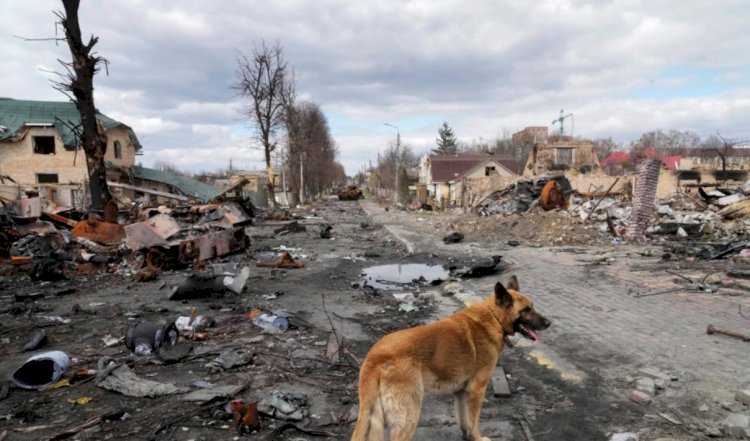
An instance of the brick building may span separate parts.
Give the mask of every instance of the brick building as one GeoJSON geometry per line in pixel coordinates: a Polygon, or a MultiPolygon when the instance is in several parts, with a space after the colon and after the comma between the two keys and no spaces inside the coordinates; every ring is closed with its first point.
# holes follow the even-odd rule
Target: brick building
{"type": "MultiPolygon", "coordinates": [[[[0,98],[0,174],[9,177],[22,186],[41,184],[73,184],[86,182],[88,176],[85,154],[79,146],[79,137],[77,133],[81,125],[80,115],[74,103],[66,102],[31,101],[0,98]]],[[[132,129],[126,125],[99,113],[97,119],[105,129],[108,140],[105,162],[112,165],[122,167],[132,167],[135,163],[135,157],[142,147],[132,129]]]]}

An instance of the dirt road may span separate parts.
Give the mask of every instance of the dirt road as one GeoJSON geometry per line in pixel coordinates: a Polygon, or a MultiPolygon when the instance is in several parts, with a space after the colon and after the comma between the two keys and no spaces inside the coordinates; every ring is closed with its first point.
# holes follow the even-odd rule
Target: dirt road
{"type": "MultiPolygon", "coordinates": [[[[18,351],[35,329],[44,328],[49,340],[43,350],[64,350],[73,361],[64,379],[83,366],[105,372],[110,361],[128,366],[139,379],[174,385],[180,391],[156,397],[131,397],[102,387],[108,383],[99,377],[45,390],[11,389],[7,398],[0,399],[0,438],[26,440],[48,439],[76,430],[80,439],[154,439],[187,440],[232,439],[238,436],[227,401],[230,397],[259,402],[262,425],[259,433],[243,435],[248,439],[349,439],[356,413],[357,365],[374,341],[390,331],[438,319],[463,307],[463,302],[489,293],[498,276],[459,282],[448,296],[443,285],[399,288],[396,293],[416,292],[416,300],[404,303],[390,294],[363,287],[362,269],[378,265],[418,263],[462,267],[499,254],[510,263],[523,288],[553,323],[541,345],[522,342],[502,355],[500,362],[513,394],[496,398],[490,390],[480,419],[484,435],[493,439],[525,440],[524,427],[535,440],[602,440],[617,432],[638,432],[642,441],[669,438],[682,440],[707,439],[729,412],[748,412],[734,400],[734,392],[750,384],[746,342],[704,334],[707,323],[739,330],[748,323],[736,314],[738,305],[748,303],[746,296],[730,297],[706,293],[680,293],[638,298],[636,294],[654,292],[672,283],[656,257],[642,257],[634,247],[559,248],[511,247],[502,241],[442,244],[441,237],[451,231],[452,217],[388,211],[370,201],[344,202],[328,200],[299,215],[307,231],[274,236],[281,222],[259,222],[247,229],[253,240],[248,252],[223,261],[229,267],[251,266],[251,276],[242,294],[225,293],[201,299],[168,301],[170,289],[181,282],[190,271],[161,273],[156,281],[138,283],[115,273],[84,276],[68,281],[44,284],[33,283],[4,264],[0,288],[0,378],[7,379],[32,353],[18,351]],[[194,311],[217,320],[206,341],[182,341],[193,350],[175,364],[133,354],[119,340],[127,325],[144,321],[167,323],[194,311]],[[290,329],[280,334],[265,334],[246,317],[257,308],[288,314],[290,329]],[[637,381],[657,371],[669,377],[644,406],[627,398],[637,381]],[[256,268],[255,261],[275,259],[285,249],[306,265],[301,269],[256,268]],[[332,224],[332,239],[320,239],[319,225],[332,224]],[[32,301],[22,297],[37,293],[43,296],[32,301]],[[186,391],[198,396],[186,402],[186,391]]],[[[427,400],[416,440],[460,439],[448,397],[427,400]]],[[[681,268],[685,274],[706,272],[698,268],[681,268]]]]}

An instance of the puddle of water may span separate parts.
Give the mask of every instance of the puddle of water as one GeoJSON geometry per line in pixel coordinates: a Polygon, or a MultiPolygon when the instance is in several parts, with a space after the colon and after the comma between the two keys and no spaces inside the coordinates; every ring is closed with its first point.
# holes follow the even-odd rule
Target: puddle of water
{"type": "Polygon", "coordinates": [[[441,265],[413,264],[393,264],[389,265],[383,265],[366,268],[362,270],[362,284],[381,290],[396,290],[401,289],[407,286],[413,286],[419,284],[428,284],[437,285],[448,279],[449,273],[447,269],[441,265]]]}

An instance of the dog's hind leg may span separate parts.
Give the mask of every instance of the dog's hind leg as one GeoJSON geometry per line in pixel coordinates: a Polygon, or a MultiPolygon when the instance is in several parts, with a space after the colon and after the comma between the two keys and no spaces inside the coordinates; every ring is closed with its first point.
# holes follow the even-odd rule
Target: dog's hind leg
{"type": "Polygon", "coordinates": [[[454,404],[457,421],[464,440],[470,440],[471,426],[468,411],[467,394],[465,390],[461,390],[454,393],[454,404]]]}
{"type": "Polygon", "coordinates": [[[424,393],[421,376],[411,371],[408,375],[404,372],[398,381],[389,383],[385,382],[381,383],[381,401],[385,417],[386,425],[390,432],[390,441],[410,441],[416,432],[420,417],[424,393]]]}

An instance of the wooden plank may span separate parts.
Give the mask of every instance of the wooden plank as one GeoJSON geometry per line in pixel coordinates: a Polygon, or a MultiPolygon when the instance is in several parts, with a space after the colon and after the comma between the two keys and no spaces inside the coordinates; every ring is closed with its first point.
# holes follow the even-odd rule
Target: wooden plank
{"type": "Polygon", "coordinates": [[[78,223],[78,221],[73,220],[57,214],[56,213],[48,212],[44,212],[43,210],[42,214],[57,222],[73,227],[75,227],[78,223]]]}
{"type": "Polygon", "coordinates": [[[510,397],[512,394],[510,390],[504,370],[502,367],[498,366],[495,371],[491,379],[493,391],[495,397],[510,397]]]}

